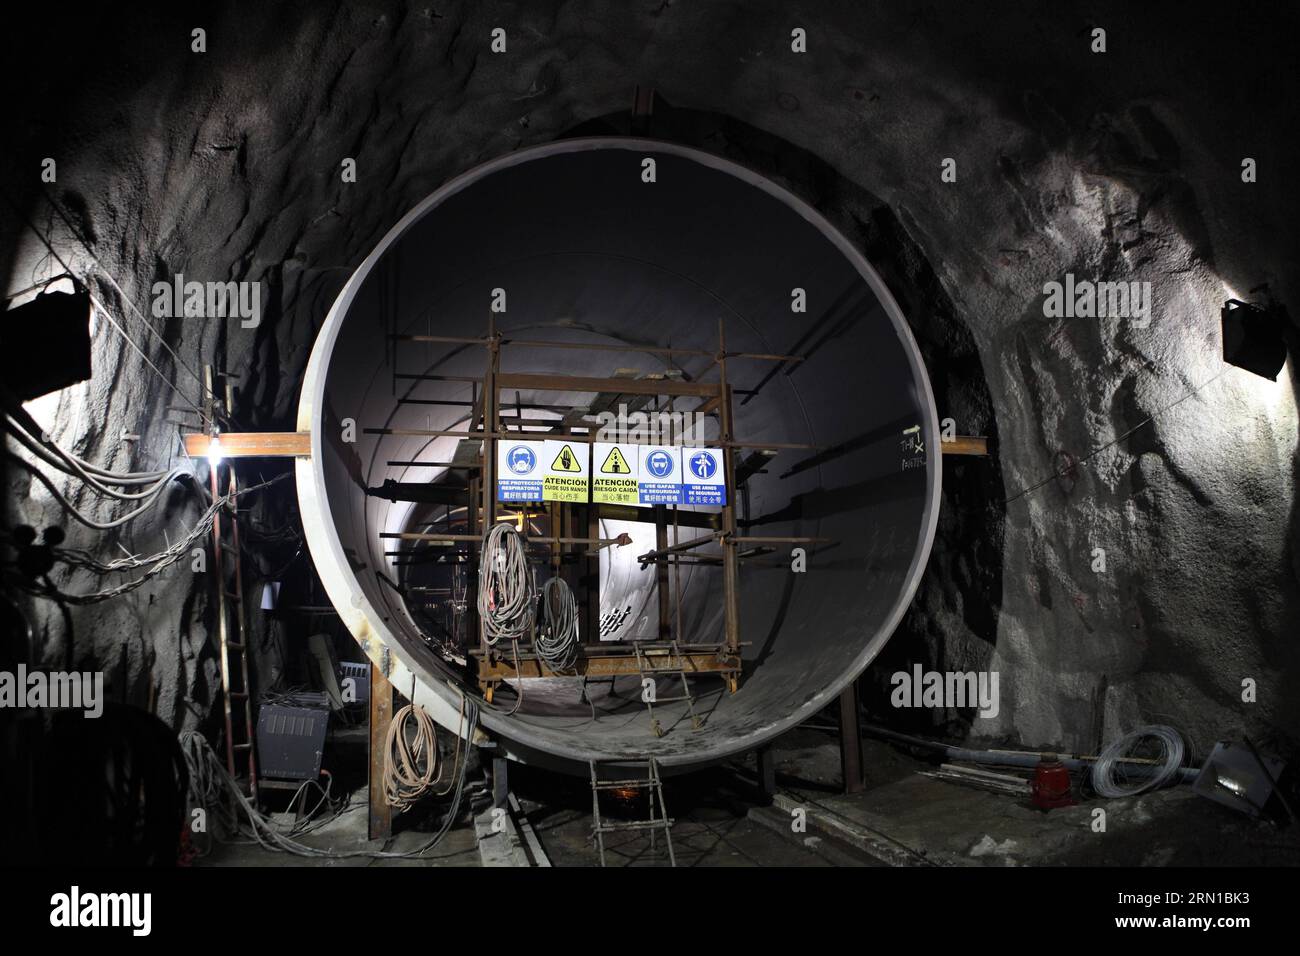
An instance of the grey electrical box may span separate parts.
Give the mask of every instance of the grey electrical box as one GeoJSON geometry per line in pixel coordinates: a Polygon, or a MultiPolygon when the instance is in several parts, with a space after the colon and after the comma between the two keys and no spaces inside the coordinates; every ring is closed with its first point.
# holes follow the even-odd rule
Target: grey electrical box
{"type": "Polygon", "coordinates": [[[328,706],[324,695],[305,694],[260,706],[257,734],[259,772],[263,777],[291,780],[315,780],[319,775],[329,716],[328,706]]]}

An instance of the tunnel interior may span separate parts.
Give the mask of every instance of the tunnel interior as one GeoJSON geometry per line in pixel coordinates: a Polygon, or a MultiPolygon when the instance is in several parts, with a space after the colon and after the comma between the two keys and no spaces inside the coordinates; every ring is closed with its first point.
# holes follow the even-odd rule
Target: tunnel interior
{"type": "Polygon", "coordinates": [[[579,0],[509,3],[289,0],[279,4],[9,12],[10,147],[0,152],[0,265],[6,299],[0,346],[6,437],[0,461],[0,779],[0,860],[181,860],[196,838],[224,862],[277,861],[252,832],[288,834],[317,863],[411,851],[441,865],[485,848],[479,818],[517,798],[558,865],[597,864],[587,760],[639,779],[636,814],[661,764],[685,862],[826,861],[847,817],[874,828],[851,844],[892,865],[1295,863],[1296,756],[1300,753],[1300,489],[1293,155],[1296,9],[1200,10],[1102,0],[1087,10],[1015,0],[996,12],[973,6],[712,0],[638,5],[579,0]],[[619,505],[482,502],[482,401],[493,342],[504,374],[617,383],[597,389],[502,386],[492,418],[512,443],[543,437],[583,443],[601,414],[705,415],[699,445],[727,452],[735,507],[619,505]],[[569,584],[591,675],[513,678],[514,645],[477,639],[484,513],[526,534],[537,585],[569,584]],[[672,639],[716,665],[684,682],[661,670],[653,718],[629,655],[672,639]],[[21,672],[52,687],[93,687],[102,710],[20,702],[21,672]],[[258,736],[289,709],[323,736],[301,768],[285,766],[299,741],[258,736]],[[1176,777],[1132,796],[1105,796],[1128,762],[1156,760],[1176,777]],[[830,808],[814,837],[793,831],[782,800],[830,808]],[[214,846],[189,825],[197,807],[235,809],[214,846]],[[709,397],[724,369],[736,396],[730,442],[709,397]],[[143,799],[105,801],[103,788],[149,766],[143,799]],[[1239,800],[1223,752],[1274,795],[1239,800]],[[234,288],[238,315],[186,291],[234,288]],[[706,537],[687,559],[644,557],[706,537]],[[140,810],[166,827],[143,847],[140,810]],[[734,615],[726,563],[741,548],[734,615]],[[734,517],[734,548],[715,538],[734,517]]]}
{"type": "MultiPolygon", "coordinates": [[[[446,464],[471,460],[481,442],[454,435],[410,434],[467,429],[488,353],[482,345],[417,339],[502,335],[500,371],[595,377],[661,375],[686,382],[716,379],[720,329],[727,353],[807,356],[797,363],[729,357],[737,461],[770,443],[777,455],[744,482],[736,501],[740,535],[810,537],[805,570],[794,571],[790,545],[756,548],[740,572],[744,673],[734,695],[717,681],[701,682],[694,705],[704,718],[696,730],[682,702],[661,705],[664,736],[650,734],[636,676],[599,681],[549,677],[515,683],[482,713],[484,722],[524,750],[580,760],[654,752],[668,764],[714,759],[754,745],[824,706],[880,652],[911,598],[933,539],[939,479],[935,406],[917,348],[889,291],[852,246],[807,205],[756,174],[698,151],[650,141],[608,138],[563,141],[475,169],[437,192],[393,228],[344,288],[321,331],[304,382],[300,427],[312,427],[320,467],[299,476],[305,515],[317,570],[335,560],[346,573],[322,575],[334,604],[363,610],[353,630],[380,637],[366,649],[373,657],[390,650],[436,695],[469,685],[464,626],[422,596],[465,590],[456,556],[467,548],[390,536],[467,529],[465,507],[386,499],[374,491],[388,481],[459,490],[472,472],[446,464]],[[512,340],[597,344],[599,351],[511,345],[512,340]],[[708,355],[667,355],[637,349],[692,348],[708,355]]],[[[654,523],[603,518],[600,538],[627,533],[633,543],[599,549],[599,607],[605,642],[653,640],[659,626],[654,567],[636,561],[654,546],[654,523]]],[[[520,389],[501,395],[501,428],[539,435],[592,427],[601,408],[667,409],[654,398],[520,389]]],[[[721,586],[716,544],[698,549],[705,561],[679,564],[671,632],[686,644],[722,640],[721,586]]],[[[715,414],[703,422],[705,443],[718,438],[715,414]]],[[[545,532],[545,514],[515,520],[545,532]]],[[[675,544],[698,532],[683,526],[669,538],[675,544]]]]}

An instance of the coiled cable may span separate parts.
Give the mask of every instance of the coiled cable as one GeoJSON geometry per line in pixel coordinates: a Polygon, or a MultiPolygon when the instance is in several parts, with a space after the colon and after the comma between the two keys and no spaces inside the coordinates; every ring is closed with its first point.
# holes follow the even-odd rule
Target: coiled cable
{"type": "Polygon", "coordinates": [[[578,640],[576,599],[569,585],[561,577],[551,577],[543,587],[541,597],[542,622],[534,641],[534,650],[553,672],[565,671],[573,667],[577,656],[578,640]]]}
{"type": "MultiPolygon", "coordinates": [[[[479,721],[478,705],[472,700],[462,697],[460,725],[457,730],[457,744],[448,788],[441,795],[450,794],[451,800],[439,829],[422,845],[410,851],[398,852],[365,849],[341,850],[322,849],[304,844],[287,835],[250,800],[205,739],[194,731],[181,732],[180,742],[189,772],[189,798],[191,807],[205,809],[212,815],[217,826],[210,830],[213,837],[225,841],[239,838],[255,840],[263,849],[290,853],[298,856],[329,859],[370,858],[377,859],[408,859],[418,857],[438,844],[459,819],[468,776],[468,751],[479,721]]],[[[342,805],[336,815],[347,808],[342,805]]]]}
{"type": "Polygon", "coordinates": [[[439,776],[440,764],[436,729],[432,720],[419,705],[407,704],[394,715],[388,729],[385,747],[385,798],[389,806],[403,811],[413,804],[431,788],[439,776]],[[414,723],[414,740],[408,738],[408,725],[414,723]]]}
{"type": "Polygon", "coordinates": [[[492,646],[503,638],[515,642],[528,633],[536,594],[523,539],[511,524],[496,523],[484,534],[478,588],[477,606],[486,642],[492,646]]]}
{"type": "Polygon", "coordinates": [[[1181,768],[1186,750],[1184,740],[1177,730],[1167,725],[1148,725],[1132,731],[1111,744],[1099,755],[1092,768],[1091,779],[1093,787],[1099,795],[1108,798],[1126,797],[1163,787],[1175,777],[1181,768]],[[1131,759],[1136,756],[1144,756],[1139,750],[1146,741],[1153,741],[1158,745],[1159,751],[1153,762],[1140,764],[1143,769],[1135,773],[1131,768],[1131,759]],[[1121,762],[1129,764],[1130,769],[1121,768],[1121,762]]]}

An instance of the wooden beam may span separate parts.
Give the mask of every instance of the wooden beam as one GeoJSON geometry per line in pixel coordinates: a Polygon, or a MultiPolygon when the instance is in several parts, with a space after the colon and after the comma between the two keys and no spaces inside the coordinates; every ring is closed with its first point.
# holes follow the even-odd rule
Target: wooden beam
{"type": "MultiPolygon", "coordinates": [[[[562,672],[554,672],[532,653],[520,652],[517,671],[513,654],[487,654],[471,652],[471,656],[476,662],[479,682],[484,685],[495,684],[509,680],[581,675],[592,677],[634,676],[642,673],[635,656],[628,654],[613,656],[592,654],[593,648],[585,647],[572,668],[562,672]]],[[[669,653],[649,655],[655,668],[682,669],[688,676],[711,674],[726,677],[739,674],[742,665],[739,654],[728,654],[716,646],[704,651],[683,651],[680,655],[669,653]]]]}
{"type": "MultiPolygon", "coordinates": [[[[311,432],[228,432],[219,434],[216,440],[222,458],[266,457],[309,457],[311,453],[311,432]]],[[[208,457],[214,440],[212,436],[200,433],[184,434],[185,452],[192,457],[208,457]]]]}
{"type": "MultiPolygon", "coordinates": [[[[516,441],[525,440],[540,441],[555,437],[555,431],[506,431],[486,432],[480,431],[376,427],[364,427],[361,433],[369,435],[384,435],[404,437],[455,437],[474,440],[483,439],[516,441]]],[[[762,441],[718,441],[708,442],[710,447],[747,448],[774,450],[792,449],[797,450],[822,450],[823,446],[817,444],[762,441]]],[[[594,428],[585,433],[570,433],[563,435],[566,441],[591,444],[603,440],[599,436],[599,431],[594,428]]]]}
{"type": "MultiPolygon", "coordinates": [[[[494,317],[489,313],[489,351],[481,394],[482,408],[482,429],[485,434],[482,444],[481,473],[481,507],[483,529],[490,529],[495,522],[497,471],[497,451],[494,437],[499,427],[498,416],[499,383],[497,379],[499,368],[499,337],[496,331],[494,317]]],[[[480,619],[479,646],[485,650],[490,647],[484,622],[480,619]]],[[[487,572],[480,565],[479,572],[486,577],[487,572]]],[[[488,560],[485,552],[483,559],[488,560]]]]}
{"type": "Polygon", "coordinates": [[[715,395],[710,397],[700,404],[694,411],[696,415],[709,415],[716,411],[720,405],[721,399],[719,395],[715,395]]]}
{"type": "Polygon", "coordinates": [[[521,373],[500,373],[496,378],[496,386],[501,389],[511,388],[543,391],[606,392],[621,394],[692,396],[705,398],[717,395],[719,391],[719,383],[691,382],[669,379],[625,379],[521,373]]]}
{"type": "MultiPolygon", "coordinates": [[[[671,632],[670,614],[671,610],[670,597],[669,566],[667,562],[661,561],[656,564],[656,586],[658,617],[658,634],[660,642],[669,640],[671,632]]],[[[656,550],[662,553],[669,547],[668,538],[668,516],[666,506],[660,505],[655,507],[656,550]]]]}
{"type": "Polygon", "coordinates": [[[948,455],[988,456],[988,441],[986,437],[978,436],[956,436],[951,440],[941,440],[940,444],[941,454],[948,455]]]}
{"type": "MultiPolygon", "coordinates": [[[[653,507],[599,503],[594,506],[602,519],[652,523],[656,520],[653,507]]],[[[700,528],[716,530],[721,522],[717,514],[706,512],[678,512],[678,522],[682,527],[700,528]]]]}
{"type": "MultiPolygon", "coordinates": [[[[723,455],[726,496],[726,502],[722,509],[723,607],[724,633],[728,649],[738,651],[741,626],[740,616],[738,571],[739,567],[737,546],[735,540],[737,529],[735,493],[737,487],[734,456],[728,444],[734,440],[732,394],[727,378],[727,366],[725,358],[718,363],[721,386],[720,422],[722,442],[727,449],[723,455]]],[[[725,354],[725,329],[723,320],[719,318],[719,351],[725,354]]]]}
{"type": "Polygon", "coordinates": [[[859,793],[866,789],[863,768],[863,755],[858,712],[857,682],[855,678],[841,693],[839,703],[840,752],[843,786],[845,794],[859,793]]]}
{"type": "Polygon", "coordinates": [[[369,815],[368,820],[368,835],[370,839],[388,839],[392,834],[392,808],[387,802],[385,794],[385,749],[393,712],[393,700],[392,685],[380,669],[372,661],[370,672],[368,790],[369,815]]]}
{"type": "MultiPolygon", "coordinates": [[[[586,537],[520,534],[525,543],[553,545],[586,545],[602,549],[613,546],[621,547],[634,543],[630,536],[622,536],[614,538],[590,538],[586,537]]],[[[433,532],[379,532],[379,538],[386,539],[433,542],[447,544],[462,543],[478,543],[482,536],[475,534],[460,534],[433,532]]]]}
{"type": "MultiPolygon", "coordinates": [[[[601,558],[599,550],[593,551],[588,550],[587,554],[585,584],[585,625],[581,631],[582,642],[586,644],[600,644],[600,622],[601,612],[600,589],[601,558]]],[[[589,504],[583,509],[586,517],[586,530],[588,538],[600,538],[600,515],[599,506],[589,504]]]]}

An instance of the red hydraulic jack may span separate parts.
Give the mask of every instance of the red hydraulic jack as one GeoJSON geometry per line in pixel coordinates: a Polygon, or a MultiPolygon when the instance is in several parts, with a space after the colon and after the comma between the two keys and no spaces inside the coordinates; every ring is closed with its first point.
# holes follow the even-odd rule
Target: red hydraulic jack
{"type": "Polygon", "coordinates": [[[1075,801],[1071,794],[1071,780],[1069,771],[1054,754],[1045,754],[1035,768],[1031,789],[1032,801],[1035,807],[1045,810],[1074,805],[1075,801]]]}

